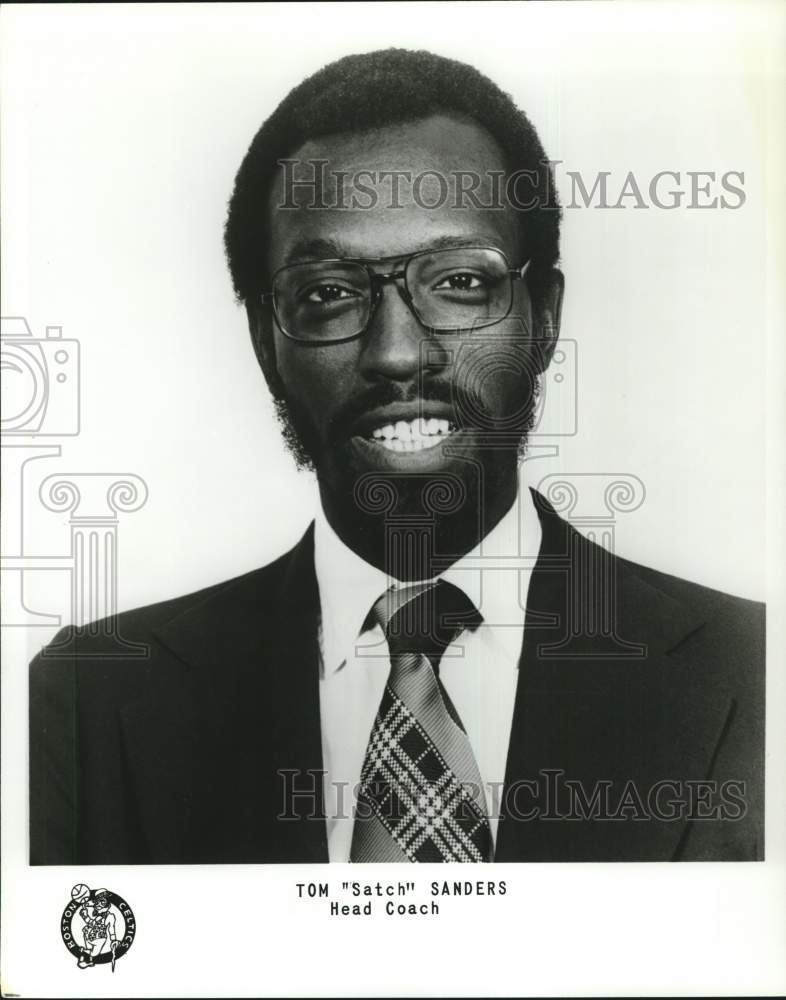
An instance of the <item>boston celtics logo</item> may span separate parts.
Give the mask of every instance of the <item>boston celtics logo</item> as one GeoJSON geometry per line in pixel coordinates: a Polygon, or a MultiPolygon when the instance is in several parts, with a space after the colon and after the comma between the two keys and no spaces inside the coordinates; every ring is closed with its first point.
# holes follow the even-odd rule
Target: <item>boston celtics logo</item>
{"type": "Polygon", "coordinates": [[[116,961],[128,951],[134,939],[136,928],[134,914],[125,900],[111,891],[103,888],[92,890],[85,884],[77,884],[71,891],[71,901],[64,910],[61,921],[61,935],[66,946],[77,959],[79,968],[84,969],[99,965],[110,964],[114,973],[116,961]]]}

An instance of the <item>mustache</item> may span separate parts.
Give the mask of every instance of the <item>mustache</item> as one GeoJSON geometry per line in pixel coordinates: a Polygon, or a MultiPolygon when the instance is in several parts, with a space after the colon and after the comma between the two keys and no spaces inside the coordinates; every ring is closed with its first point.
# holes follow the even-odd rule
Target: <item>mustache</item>
{"type": "Polygon", "coordinates": [[[490,410],[478,393],[470,386],[457,387],[443,381],[434,381],[419,385],[402,386],[393,382],[382,382],[369,388],[351,399],[334,414],[327,424],[327,440],[334,444],[351,435],[353,425],[369,411],[388,405],[434,402],[452,407],[453,421],[458,427],[462,426],[461,415],[462,411],[479,414],[490,419],[490,410]]]}

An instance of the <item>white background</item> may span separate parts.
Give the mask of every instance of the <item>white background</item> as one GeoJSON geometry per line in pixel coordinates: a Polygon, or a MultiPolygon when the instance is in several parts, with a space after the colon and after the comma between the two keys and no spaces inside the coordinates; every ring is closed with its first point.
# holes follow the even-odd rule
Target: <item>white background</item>
{"type": "MultiPolygon", "coordinates": [[[[62,458],[40,461],[25,485],[26,553],[52,555],[68,552],[68,520],[40,509],[37,483],[50,472],[135,472],[151,490],[145,507],[120,519],[120,609],[183,593],[261,565],[296,541],[312,514],[315,489],[284,452],[223,259],[222,224],[236,169],[258,125],[301,78],[345,53],[395,45],[425,48],[470,62],[511,93],[536,125],[549,156],[588,177],[609,169],[612,192],[632,170],[645,188],[659,170],[745,171],[746,204],[739,211],[565,209],[562,262],[568,285],[562,334],[577,342],[578,435],[561,441],[559,459],[543,461],[538,473],[632,473],[646,486],[646,502],[617,524],[617,552],[663,570],[770,604],[771,642],[782,640],[782,493],[783,287],[783,7],[766,4],[467,4],[455,5],[20,6],[3,9],[3,315],[24,315],[37,337],[51,324],[81,342],[82,433],[62,443],[62,458]]],[[[35,870],[25,868],[26,660],[53,633],[52,629],[4,630],[4,990],[25,995],[243,995],[288,993],[583,993],[776,992],[784,989],[784,833],[782,645],[770,654],[767,865],[517,866],[504,872],[511,888],[504,901],[445,900],[439,921],[341,922],[293,898],[302,868],[35,870]],[[74,882],[100,883],[125,897],[137,913],[139,938],[113,978],[105,968],[79,972],[59,939],[58,919],[74,882]],[[228,905],[235,931],[221,930],[228,905]]],[[[31,607],[69,616],[63,574],[39,574],[26,591],[31,607]]]]}

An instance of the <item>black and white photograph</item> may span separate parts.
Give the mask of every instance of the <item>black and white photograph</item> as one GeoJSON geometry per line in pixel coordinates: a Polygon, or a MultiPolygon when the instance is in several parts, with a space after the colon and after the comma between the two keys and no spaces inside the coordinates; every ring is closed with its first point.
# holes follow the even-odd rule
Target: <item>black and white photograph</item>
{"type": "Polygon", "coordinates": [[[2,11],[2,294],[4,995],[306,995],[776,994],[786,988],[784,636],[784,9],[775,3],[10,4],[2,11]],[[471,939],[493,961],[437,967],[429,956],[471,939]],[[241,954],[222,944],[228,905],[241,954]],[[502,960],[525,943],[521,968],[502,960]]]}

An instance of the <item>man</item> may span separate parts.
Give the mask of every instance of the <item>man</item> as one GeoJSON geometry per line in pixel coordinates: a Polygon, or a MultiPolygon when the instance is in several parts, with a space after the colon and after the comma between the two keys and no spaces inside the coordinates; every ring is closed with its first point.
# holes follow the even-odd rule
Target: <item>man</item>
{"type": "Polygon", "coordinates": [[[108,946],[113,955],[112,963],[114,972],[114,955],[118,946],[116,931],[116,921],[105,889],[97,889],[91,898],[88,890],[76,898],[83,903],[79,912],[84,924],[82,931],[83,945],[78,962],[78,968],[94,967],[97,956],[102,955],[108,946]]]}
{"type": "Polygon", "coordinates": [[[454,861],[754,859],[763,857],[763,608],[641,567],[605,552],[562,521],[544,496],[519,487],[520,462],[535,418],[538,383],[557,345],[563,284],[558,261],[559,210],[547,158],[529,121],[495,85],[470,67],[423,52],[391,50],[340,59],[295,88],[256,134],[237,176],[226,227],[227,260],[286,439],[299,463],[316,470],[322,511],[297,546],[266,568],[201,592],[119,616],[117,633],[150,649],[145,662],[113,659],[93,630],[67,630],[33,663],[31,679],[31,856],[33,863],[364,861],[454,861]]]}

